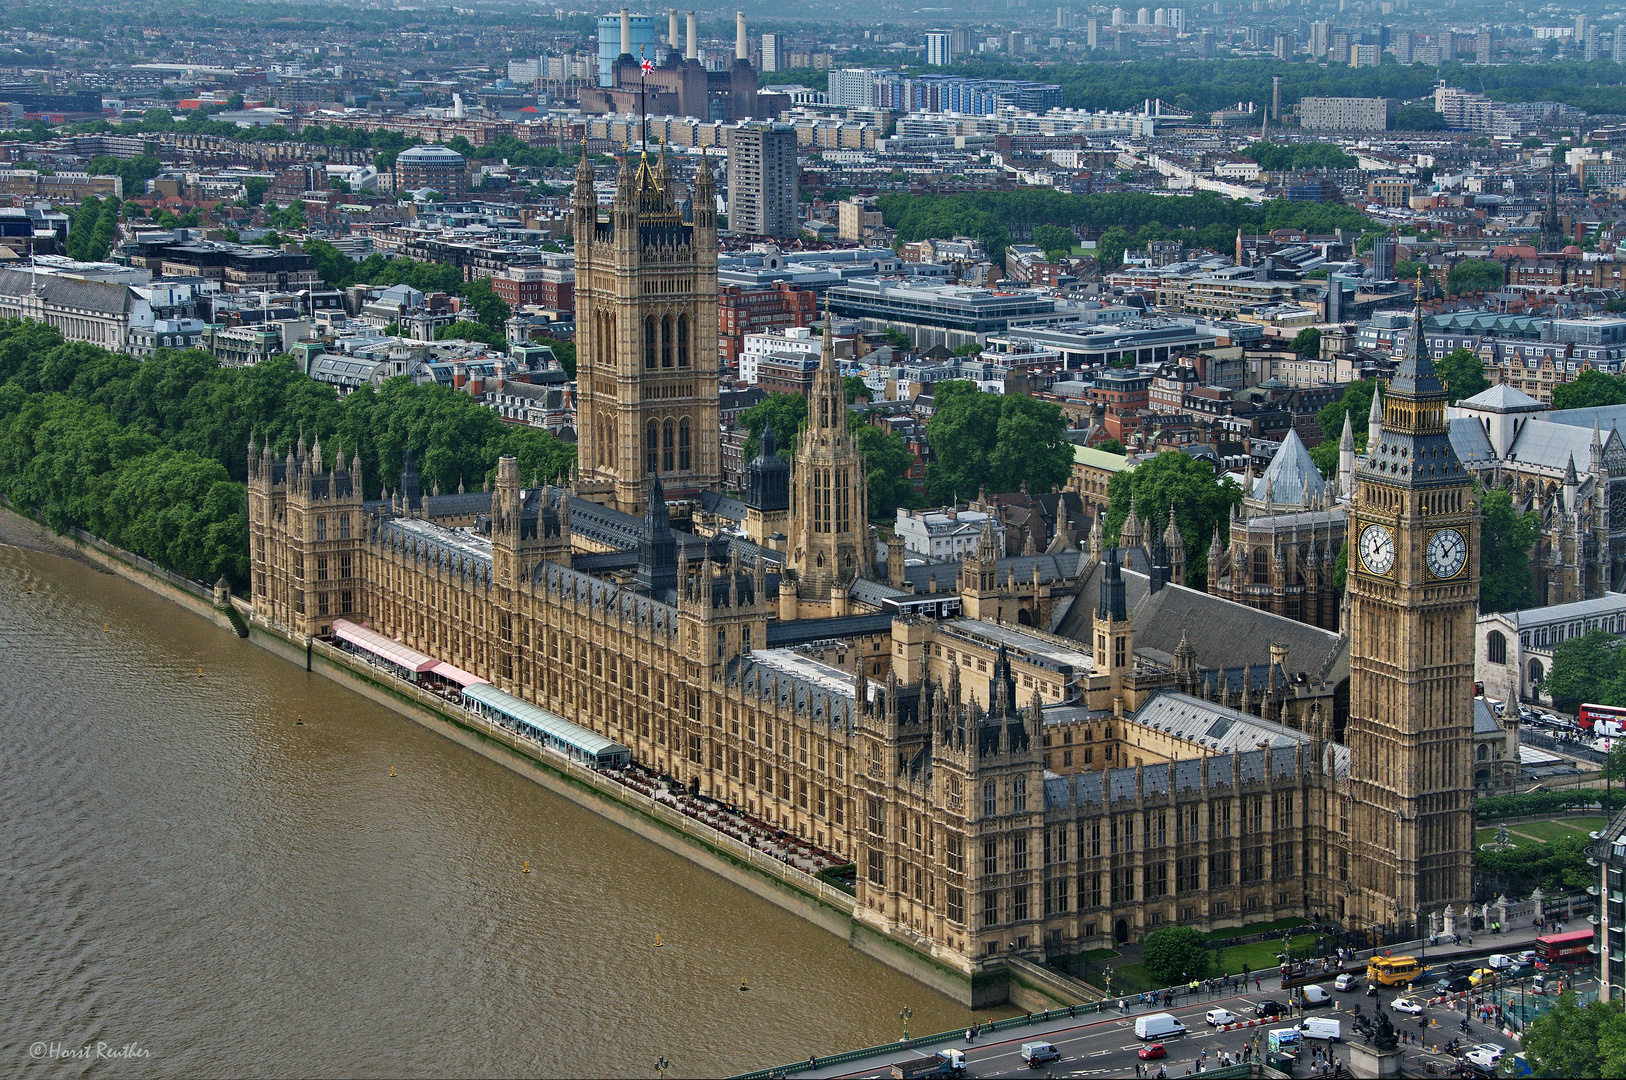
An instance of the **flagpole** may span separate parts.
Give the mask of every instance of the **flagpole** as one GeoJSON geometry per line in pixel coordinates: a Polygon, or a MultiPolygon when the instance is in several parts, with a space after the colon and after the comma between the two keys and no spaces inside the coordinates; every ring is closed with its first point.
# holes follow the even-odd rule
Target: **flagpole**
{"type": "Polygon", "coordinates": [[[640,44],[640,124],[641,152],[647,153],[647,112],[645,94],[645,79],[647,72],[647,61],[644,54],[644,46],[640,44]]]}

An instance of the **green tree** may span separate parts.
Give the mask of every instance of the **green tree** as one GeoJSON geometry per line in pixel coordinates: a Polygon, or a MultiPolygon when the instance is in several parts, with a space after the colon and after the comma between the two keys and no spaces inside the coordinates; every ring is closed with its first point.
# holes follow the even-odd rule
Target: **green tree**
{"type": "Polygon", "coordinates": [[[792,462],[800,431],[807,418],[808,399],[798,394],[784,393],[772,393],[740,414],[740,420],[749,433],[743,448],[744,461],[750,461],[759,454],[761,434],[765,428],[772,426],[777,452],[788,462],[792,462]]]}
{"type": "Polygon", "coordinates": [[[269,186],[269,180],[262,177],[246,177],[243,182],[245,194],[241,201],[248,206],[255,206],[260,205],[269,186]]]}
{"type": "Polygon", "coordinates": [[[504,331],[481,323],[461,319],[453,323],[439,327],[435,331],[436,340],[460,339],[480,342],[500,350],[506,351],[507,343],[504,331]]]}
{"type": "Polygon", "coordinates": [[[1434,365],[1437,374],[1445,385],[1451,402],[1475,395],[1489,388],[1491,384],[1485,375],[1483,359],[1467,348],[1457,348],[1436,359],[1434,365]]]}
{"type": "Polygon", "coordinates": [[[1481,570],[1480,611],[1484,613],[1527,609],[1537,604],[1530,560],[1530,553],[1539,532],[1539,517],[1535,512],[1517,513],[1513,508],[1511,492],[1504,488],[1492,488],[1481,495],[1481,570]]]}
{"type": "Polygon", "coordinates": [[[843,391],[846,403],[850,405],[861,399],[869,400],[872,396],[872,392],[860,377],[853,375],[849,375],[842,378],[843,391]]]}
{"type": "Polygon", "coordinates": [[[1322,334],[1321,330],[1315,327],[1306,327],[1296,334],[1291,344],[1291,348],[1303,356],[1311,358],[1319,357],[1322,334]]]}
{"type": "Polygon", "coordinates": [[[295,200],[283,208],[273,211],[267,215],[269,223],[276,229],[282,231],[298,231],[305,228],[306,222],[304,205],[302,201],[295,200]]]}
{"type": "Polygon", "coordinates": [[[501,329],[511,314],[511,306],[493,291],[490,277],[482,277],[469,282],[462,288],[462,295],[474,308],[480,322],[493,329],[501,329]]]}
{"type": "Polygon", "coordinates": [[[1525,1031],[1522,1045],[1528,1061],[1537,1076],[1626,1078],[1626,1018],[1620,1001],[1593,1002],[1583,1006],[1572,992],[1565,992],[1553,1007],[1537,1016],[1525,1031]]]}
{"type": "Polygon", "coordinates": [[[1214,531],[1227,527],[1232,507],[1239,505],[1243,491],[1233,482],[1217,475],[1210,464],[1176,451],[1167,451],[1142,462],[1132,469],[1115,474],[1108,486],[1109,502],[1105,530],[1109,542],[1119,544],[1131,505],[1144,522],[1149,536],[1162,533],[1172,505],[1187,555],[1187,584],[1200,589],[1206,581],[1206,554],[1214,531]]]}
{"type": "Polygon", "coordinates": [[[913,493],[910,471],[916,463],[915,457],[901,437],[864,421],[860,414],[849,411],[849,423],[864,461],[869,517],[877,522],[895,520],[897,507],[910,504],[913,493]]]}
{"type": "Polygon", "coordinates": [[[1094,449],[1123,456],[1127,455],[1127,450],[1121,442],[1114,438],[1108,438],[1094,445],[1094,449]]]}
{"type": "Polygon", "coordinates": [[[1552,666],[1540,682],[1541,690],[1552,697],[1555,702],[1626,706],[1626,640],[1606,631],[1598,630],[1562,642],[1554,650],[1552,666]]]}
{"type": "Polygon", "coordinates": [[[1426,263],[1417,260],[1403,259],[1397,261],[1394,265],[1393,273],[1395,280],[1403,282],[1415,282],[1420,273],[1426,278],[1430,272],[1426,263]]]}
{"type": "Polygon", "coordinates": [[[1367,423],[1373,395],[1377,390],[1378,382],[1375,378],[1351,382],[1340,397],[1317,412],[1317,423],[1325,440],[1318,447],[1330,444],[1334,447],[1333,461],[1336,462],[1336,448],[1344,426],[1345,414],[1349,415],[1358,448],[1364,444],[1367,423]]]}
{"type": "Polygon", "coordinates": [[[1041,223],[1033,228],[1033,243],[1045,251],[1046,257],[1053,262],[1058,262],[1068,257],[1071,253],[1076,241],[1074,235],[1070,229],[1060,226],[1041,223]]]}
{"type": "Polygon", "coordinates": [[[1505,280],[1505,268],[1500,263],[1490,259],[1463,259],[1451,268],[1447,275],[1446,288],[1452,295],[1460,295],[1465,293],[1490,291],[1501,288],[1505,280]]]}
{"type": "Polygon", "coordinates": [[[1594,370],[1581,372],[1574,380],[1553,387],[1552,404],[1555,410],[1562,410],[1626,404],[1626,378],[1594,370]]]}
{"type": "Polygon", "coordinates": [[[1066,421],[1058,405],[1018,395],[1003,395],[981,392],[974,383],[956,380],[938,384],[934,393],[935,411],[928,423],[928,437],[936,457],[927,475],[928,498],[942,504],[961,496],[970,497],[983,487],[993,492],[1015,492],[1025,481],[1032,492],[1045,492],[1066,482],[1071,473],[1072,445],[1065,440],[1066,421]]]}
{"type": "Polygon", "coordinates": [[[1201,932],[1190,926],[1176,926],[1156,929],[1146,936],[1143,947],[1143,963],[1160,985],[1176,985],[1206,978],[1212,966],[1212,956],[1201,932]]]}
{"type": "Polygon", "coordinates": [[[534,339],[534,343],[549,346],[569,379],[575,379],[577,368],[577,354],[575,342],[545,337],[534,339]]]}

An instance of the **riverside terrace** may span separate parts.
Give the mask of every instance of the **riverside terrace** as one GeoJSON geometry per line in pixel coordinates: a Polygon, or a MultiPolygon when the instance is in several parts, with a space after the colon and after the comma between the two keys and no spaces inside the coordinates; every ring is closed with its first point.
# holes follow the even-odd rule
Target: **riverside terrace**
{"type": "MultiPolygon", "coordinates": [[[[332,645],[390,677],[435,694],[446,703],[504,729],[525,742],[532,751],[585,764],[611,780],[671,808],[811,876],[840,869],[847,860],[802,841],[737,808],[691,792],[682,782],[631,762],[628,749],[576,724],[498,689],[473,674],[340,618],[333,623],[332,645]]],[[[829,668],[797,658],[810,676],[828,679],[829,668]]]]}

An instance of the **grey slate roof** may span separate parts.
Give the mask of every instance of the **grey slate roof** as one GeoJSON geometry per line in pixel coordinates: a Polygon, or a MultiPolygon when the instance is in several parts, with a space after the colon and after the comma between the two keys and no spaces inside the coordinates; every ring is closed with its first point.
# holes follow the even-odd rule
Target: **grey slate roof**
{"type": "Polygon", "coordinates": [[[1289,428],[1287,435],[1262,475],[1256,478],[1250,497],[1257,501],[1264,502],[1268,490],[1274,503],[1313,506],[1321,502],[1327,484],[1294,429],[1289,428]],[[1306,503],[1306,487],[1309,499],[1306,503]]]}
{"type": "Polygon", "coordinates": [[[1459,406],[1473,407],[1498,411],[1517,411],[1539,409],[1543,408],[1543,403],[1507,384],[1503,383],[1494,385],[1478,394],[1458,402],[1459,406]]]}
{"type": "MultiPolygon", "coordinates": [[[[125,315],[134,307],[135,294],[128,286],[119,283],[88,280],[52,274],[37,275],[37,285],[48,303],[54,306],[107,315],[125,315]]],[[[36,275],[27,271],[12,269],[0,270],[0,295],[21,296],[28,294],[36,283],[36,275]]]]}
{"type": "Polygon", "coordinates": [[[1292,747],[1311,742],[1310,737],[1302,732],[1223,706],[1181,693],[1163,692],[1152,695],[1134,715],[1133,720],[1137,724],[1197,743],[1211,750],[1226,752],[1254,750],[1261,742],[1273,747],[1292,747]]]}
{"type": "Polygon", "coordinates": [[[1495,461],[1495,453],[1481,424],[1472,418],[1452,418],[1449,422],[1450,439],[1453,449],[1460,461],[1466,465],[1495,461]]]}
{"type": "Polygon", "coordinates": [[[892,615],[887,612],[820,619],[800,619],[787,622],[777,620],[769,622],[766,631],[766,643],[769,648],[787,647],[815,641],[883,633],[891,629],[892,615]]]}
{"type": "MultiPolygon", "coordinates": [[[[1129,609],[1134,620],[1136,650],[1155,650],[1172,657],[1183,633],[1188,635],[1196,653],[1197,664],[1204,669],[1269,667],[1271,642],[1281,642],[1288,647],[1287,670],[1323,674],[1336,680],[1348,671],[1348,644],[1339,634],[1172,583],[1152,594],[1147,576],[1125,568],[1123,575],[1129,609]]],[[[1087,643],[1093,640],[1093,614],[1097,606],[1103,567],[1097,562],[1080,586],[1080,591],[1054,632],[1087,643]]]]}
{"type": "Polygon", "coordinates": [[[1585,469],[1589,463],[1592,437],[1591,416],[1587,416],[1585,425],[1552,421],[1551,415],[1533,417],[1524,424],[1509,450],[1509,458],[1525,464],[1546,468],[1562,472],[1572,457],[1578,469],[1585,469]]]}

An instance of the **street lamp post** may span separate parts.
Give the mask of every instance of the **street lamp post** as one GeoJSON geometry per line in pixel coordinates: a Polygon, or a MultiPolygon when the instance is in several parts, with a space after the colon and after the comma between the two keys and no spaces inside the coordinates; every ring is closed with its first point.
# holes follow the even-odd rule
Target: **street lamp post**
{"type": "Polygon", "coordinates": [[[666,1071],[672,1066],[669,1060],[662,1055],[657,1060],[654,1064],[654,1067],[661,1080],[665,1080],[666,1071]]]}
{"type": "Polygon", "coordinates": [[[909,1022],[913,1015],[912,1008],[906,1005],[899,1014],[904,1026],[903,1035],[903,1041],[908,1042],[910,1037],[908,1027],[909,1022]]]}

